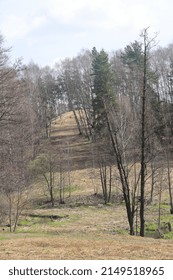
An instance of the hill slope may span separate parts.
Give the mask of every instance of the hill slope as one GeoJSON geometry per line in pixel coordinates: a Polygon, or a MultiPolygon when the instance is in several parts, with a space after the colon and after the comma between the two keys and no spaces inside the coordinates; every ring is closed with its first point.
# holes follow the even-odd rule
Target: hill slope
{"type": "MultiPolygon", "coordinates": [[[[93,171],[91,161],[90,146],[86,139],[79,135],[72,112],[68,112],[53,122],[51,136],[53,143],[57,149],[60,146],[65,148],[70,147],[71,151],[70,157],[72,162],[71,169],[73,188],[72,194],[69,198],[67,193],[64,205],[57,205],[53,210],[46,202],[42,195],[38,198],[33,192],[33,198],[32,202],[21,218],[16,233],[10,234],[7,229],[0,233],[0,259],[173,259],[173,242],[170,240],[148,238],[132,237],[127,234],[128,230],[127,219],[124,204],[114,202],[109,205],[104,205],[101,193],[100,184],[97,167],[93,171]],[[97,188],[98,193],[97,197],[94,193],[97,188]],[[52,218],[54,214],[57,219],[52,218]],[[40,205],[37,201],[41,201],[40,205]]],[[[158,209],[153,207],[152,211],[148,209],[149,214],[157,214],[158,209]]]]}

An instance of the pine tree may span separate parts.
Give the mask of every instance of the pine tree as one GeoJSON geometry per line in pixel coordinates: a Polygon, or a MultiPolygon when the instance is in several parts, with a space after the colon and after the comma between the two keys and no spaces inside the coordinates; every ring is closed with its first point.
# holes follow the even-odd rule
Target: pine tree
{"type": "Polygon", "coordinates": [[[110,104],[111,101],[112,103],[113,97],[111,89],[111,75],[110,66],[109,62],[108,55],[103,49],[99,52],[94,47],[92,51],[93,60],[92,65],[92,69],[93,73],[92,74],[94,78],[93,79],[93,89],[92,87],[93,95],[93,111],[94,121],[93,125],[95,130],[100,131],[102,127],[103,127],[106,120],[106,104],[110,104]]]}

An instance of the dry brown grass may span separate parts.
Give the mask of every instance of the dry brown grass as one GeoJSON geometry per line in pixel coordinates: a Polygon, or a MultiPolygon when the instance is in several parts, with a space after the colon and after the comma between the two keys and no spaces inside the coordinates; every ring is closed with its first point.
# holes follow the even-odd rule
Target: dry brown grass
{"type": "Polygon", "coordinates": [[[41,237],[25,237],[18,239],[3,240],[0,244],[0,259],[60,259],[58,260],[65,259],[71,260],[78,259],[98,259],[102,260],[107,259],[113,260],[114,259],[125,259],[123,260],[134,259],[173,259],[173,241],[155,240],[137,237],[123,236],[110,237],[109,235],[101,234],[80,236],[76,237],[72,235],[70,236],[61,236],[41,237]]]}

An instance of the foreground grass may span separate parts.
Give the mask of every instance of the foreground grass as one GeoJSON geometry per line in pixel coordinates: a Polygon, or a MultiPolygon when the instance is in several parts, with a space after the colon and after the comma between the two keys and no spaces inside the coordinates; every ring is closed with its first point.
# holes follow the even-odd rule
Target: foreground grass
{"type": "Polygon", "coordinates": [[[118,236],[113,236],[105,234],[81,234],[71,233],[71,235],[61,234],[63,235],[31,236],[24,236],[19,239],[19,238],[5,240],[1,240],[0,245],[0,259],[76,259],[173,259],[173,242],[165,240],[161,242],[158,240],[154,240],[147,238],[133,237],[117,235],[118,236]]]}
{"type": "MultiPolygon", "coordinates": [[[[120,204],[116,206],[112,204],[108,206],[98,204],[97,206],[63,207],[55,209],[40,209],[32,210],[33,217],[29,216],[30,211],[21,217],[16,233],[10,233],[7,229],[0,233],[0,259],[173,259],[173,241],[160,239],[135,237],[129,236],[126,214],[124,210],[124,205],[120,204]],[[53,220],[44,216],[51,214],[60,218],[53,220]]],[[[155,223],[149,222],[146,227],[150,230],[154,232],[155,223]]],[[[152,210],[148,208],[148,212],[153,212],[158,209],[155,205],[152,210]]],[[[164,221],[170,216],[165,214],[164,221]]]]}

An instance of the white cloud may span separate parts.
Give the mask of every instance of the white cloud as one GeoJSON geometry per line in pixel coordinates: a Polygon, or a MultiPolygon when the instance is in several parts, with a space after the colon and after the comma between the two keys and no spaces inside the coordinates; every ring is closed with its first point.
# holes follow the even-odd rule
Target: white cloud
{"type": "Polygon", "coordinates": [[[15,38],[24,36],[36,29],[40,28],[48,22],[60,23],[69,26],[75,26],[87,29],[88,28],[95,28],[105,30],[112,30],[115,28],[130,28],[136,31],[149,25],[152,26],[157,26],[160,22],[159,20],[162,15],[163,10],[169,12],[170,8],[167,8],[167,3],[171,4],[171,0],[154,0],[150,1],[148,0],[144,1],[134,0],[81,0],[34,0],[36,1],[30,0],[30,7],[29,11],[22,9],[23,10],[18,9],[18,14],[8,14],[9,11],[1,24],[1,28],[4,34],[6,34],[8,38],[15,38]]]}
{"type": "Polygon", "coordinates": [[[146,27],[147,24],[152,25],[156,24],[157,20],[157,13],[160,14],[160,9],[162,12],[163,2],[165,6],[166,2],[171,0],[154,0],[150,1],[124,0],[82,0],[42,0],[38,0],[39,5],[46,14],[49,20],[53,19],[58,21],[63,24],[71,24],[76,25],[87,28],[94,28],[109,29],[125,27],[129,26],[135,29],[140,29],[146,27]]]}
{"type": "Polygon", "coordinates": [[[12,39],[24,36],[27,34],[30,29],[30,27],[27,23],[25,18],[21,17],[20,18],[14,15],[15,16],[11,15],[7,16],[3,22],[2,21],[1,28],[2,30],[4,35],[9,39],[12,39]]]}
{"type": "Polygon", "coordinates": [[[79,39],[82,38],[80,39],[85,38],[86,38],[87,34],[87,32],[75,32],[74,35],[75,38],[79,39]]]}
{"type": "Polygon", "coordinates": [[[3,19],[0,23],[0,28],[3,33],[3,35],[8,39],[6,40],[11,40],[18,39],[24,37],[33,31],[38,29],[42,27],[42,26],[46,24],[47,20],[46,16],[34,15],[35,14],[30,15],[23,13],[20,14],[22,15],[14,14],[10,14],[3,18],[3,19]]]}
{"type": "Polygon", "coordinates": [[[173,23],[172,11],[173,9],[173,0],[167,0],[98,0],[32,0],[28,1],[18,0],[0,0],[0,30],[9,43],[9,45],[17,46],[21,49],[23,46],[23,52],[28,56],[34,56],[39,59],[41,57],[39,47],[42,46],[41,50],[45,52],[42,58],[51,57],[53,62],[54,57],[70,56],[76,53],[82,48],[91,48],[93,45],[107,49],[122,48],[131,41],[139,38],[140,31],[146,27],[151,26],[150,31],[151,36],[156,31],[160,31],[158,40],[165,43],[173,41],[170,33],[170,29],[173,23]]]}
{"type": "Polygon", "coordinates": [[[46,16],[37,16],[33,17],[33,18],[31,22],[31,29],[34,29],[42,27],[45,23],[46,25],[47,20],[46,16]]]}
{"type": "Polygon", "coordinates": [[[76,15],[85,7],[87,2],[83,0],[48,0],[50,1],[42,0],[38,0],[38,2],[40,5],[40,6],[50,18],[55,18],[59,20],[63,23],[68,23],[75,18],[76,15]]]}

